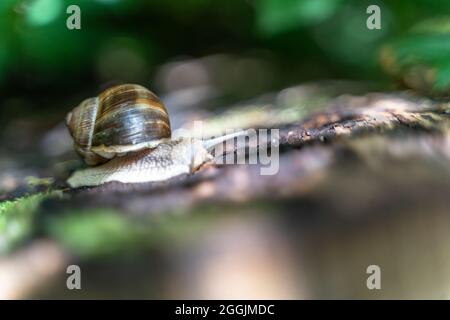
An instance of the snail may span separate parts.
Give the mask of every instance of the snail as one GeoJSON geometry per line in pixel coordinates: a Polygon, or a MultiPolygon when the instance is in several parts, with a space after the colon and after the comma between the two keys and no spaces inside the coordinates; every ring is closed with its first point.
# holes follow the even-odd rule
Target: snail
{"type": "Polygon", "coordinates": [[[94,98],[88,98],[66,115],[66,123],[74,142],[74,147],[77,153],[84,159],[85,163],[92,167],[76,171],[67,181],[70,187],[97,186],[107,182],[114,181],[125,183],[138,183],[156,181],[162,181],[183,174],[193,173],[206,162],[212,161],[213,157],[210,152],[214,147],[229,139],[245,134],[245,130],[205,140],[189,137],[171,138],[171,130],[168,112],[161,101],[154,93],[142,86],[134,84],[123,84],[107,89],[94,98]]]}

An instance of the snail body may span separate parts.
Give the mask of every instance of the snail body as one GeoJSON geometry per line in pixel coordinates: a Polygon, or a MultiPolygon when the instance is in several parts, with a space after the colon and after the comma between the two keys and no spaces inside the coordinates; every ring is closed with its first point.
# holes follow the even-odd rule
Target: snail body
{"type": "Polygon", "coordinates": [[[107,182],[114,181],[125,183],[139,183],[153,181],[162,181],[178,175],[191,173],[198,169],[202,164],[213,158],[204,147],[201,140],[195,139],[182,138],[177,140],[162,142],[153,149],[145,149],[138,152],[134,152],[122,157],[117,157],[99,166],[94,167],[78,171],[70,177],[68,181],[69,185],[73,187],[90,186],[96,186],[107,182]]]}
{"type": "Polygon", "coordinates": [[[182,137],[175,139],[171,139],[170,123],[167,111],[156,95],[147,89],[138,85],[127,84],[113,87],[104,91],[96,98],[90,98],[85,100],[67,115],[66,122],[74,141],[74,148],[87,164],[93,167],[77,171],[67,180],[70,187],[96,186],[112,181],[118,181],[124,183],[138,183],[156,181],[163,181],[176,176],[194,172],[203,164],[214,159],[209,151],[218,144],[245,133],[239,132],[207,140],[203,140],[190,137],[182,137]]]}

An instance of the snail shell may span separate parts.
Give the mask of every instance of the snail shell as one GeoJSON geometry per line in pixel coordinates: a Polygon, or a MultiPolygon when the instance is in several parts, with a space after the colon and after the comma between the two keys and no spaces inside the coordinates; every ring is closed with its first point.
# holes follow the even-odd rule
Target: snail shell
{"type": "Polygon", "coordinates": [[[148,148],[153,148],[163,141],[171,138],[171,131],[169,118],[166,108],[154,93],[142,86],[134,84],[125,84],[112,87],[102,92],[98,97],[86,99],[66,116],[66,122],[74,141],[75,150],[80,154],[88,165],[96,165],[107,161],[118,155],[122,155],[129,152],[142,150],[148,148]]]}

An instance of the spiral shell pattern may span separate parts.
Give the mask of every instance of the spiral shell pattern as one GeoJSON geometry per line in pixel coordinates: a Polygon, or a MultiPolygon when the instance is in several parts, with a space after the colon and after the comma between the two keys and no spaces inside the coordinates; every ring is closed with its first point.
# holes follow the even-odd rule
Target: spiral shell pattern
{"type": "Polygon", "coordinates": [[[75,148],[88,164],[93,165],[104,162],[118,154],[141,150],[155,146],[164,139],[169,139],[171,135],[169,116],[165,107],[154,93],[142,86],[134,84],[124,84],[112,87],[104,91],[96,98],[90,98],[85,100],[67,115],[66,121],[75,144],[75,148]]]}

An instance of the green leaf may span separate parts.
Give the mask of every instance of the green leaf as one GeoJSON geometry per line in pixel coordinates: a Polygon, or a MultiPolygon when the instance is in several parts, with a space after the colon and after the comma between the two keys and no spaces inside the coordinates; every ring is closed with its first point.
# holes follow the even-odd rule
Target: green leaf
{"type": "Polygon", "coordinates": [[[261,32],[266,35],[271,35],[284,32],[299,27],[320,23],[334,14],[342,0],[287,0],[283,1],[275,0],[262,0],[255,2],[258,25],[261,32]]]}

